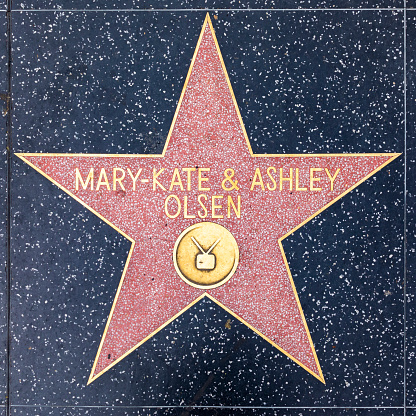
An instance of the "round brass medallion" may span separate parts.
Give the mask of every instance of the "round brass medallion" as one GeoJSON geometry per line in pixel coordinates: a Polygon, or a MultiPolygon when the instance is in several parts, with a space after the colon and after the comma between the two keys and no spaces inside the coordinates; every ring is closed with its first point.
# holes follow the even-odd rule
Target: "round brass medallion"
{"type": "Polygon", "coordinates": [[[234,273],[237,267],[239,259],[239,251],[237,243],[234,237],[227,229],[220,225],[209,222],[203,222],[193,225],[184,230],[178,238],[175,244],[173,254],[173,259],[175,268],[180,277],[189,285],[202,289],[209,289],[217,287],[228,281],[234,273]]]}

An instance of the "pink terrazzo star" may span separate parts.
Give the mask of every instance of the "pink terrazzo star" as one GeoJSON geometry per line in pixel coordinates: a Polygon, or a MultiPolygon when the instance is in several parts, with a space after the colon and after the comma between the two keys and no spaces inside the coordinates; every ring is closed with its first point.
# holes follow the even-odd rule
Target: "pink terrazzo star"
{"type": "Polygon", "coordinates": [[[24,154],[18,156],[129,239],[132,245],[91,373],[89,384],[201,298],[207,296],[243,322],[322,382],[324,378],[320,367],[282,247],[282,240],[394,159],[399,154],[348,154],[254,155],[251,149],[232,90],[210,20],[206,17],[188,75],[162,155],[24,154]],[[203,221],[215,222],[227,228],[237,241],[240,253],[239,266],[230,280],[217,288],[204,290],[188,285],[176,273],[172,259],[174,244],[181,232],[191,225],[203,221]],[[241,212],[237,215],[238,208],[226,209],[229,195],[236,205],[240,196],[241,212]],[[197,197],[206,195],[206,214],[202,209],[197,197]],[[227,168],[235,172],[228,182],[223,183],[227,168]],[[175,198],[165,205],[166,197],[174,194],[181,203],[180,210],[175,198]],[[222,208],[212,209],[212,196],[223,196],[215,200],[222,208]],[[180,177],[173,177],[176,167],[180,177]],[[199,183],[198,174],[206,180],[199,183]],[[186,213],[183,205],[187,199],[186,213]]]}

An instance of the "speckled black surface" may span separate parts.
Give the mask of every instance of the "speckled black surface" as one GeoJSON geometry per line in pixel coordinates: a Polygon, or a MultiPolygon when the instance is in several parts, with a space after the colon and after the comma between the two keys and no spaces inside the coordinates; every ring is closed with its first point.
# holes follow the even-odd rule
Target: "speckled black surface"
{"type": "MultiPolygon", "coordinates": [[[[12,251],[12,333],[10,402],[13,415],[182,415],[187,406],[215,406],[209,409],[195,408],[188,415],[401,415],[404,411],[404,301],[403,290],[404,268],[403,234],[404,224],[404,159],[403,155],[285,240],[284,247],[326,381],[325,386],[208,299],[197,304],[88,387],[86,383],[129,249],[128,241],[24,163],[13,156],[12,251]],[[246,406],[239,409],[225,409],[220,406],[246,406]],[[173,406],[161,410],[145,406],[173,406]],[[289,410],[266,407],[298,407],[289,410]],[[224,325],[231,318],[231,330],[224,325]]],[[[404,67],[403,10],[363,11],[281,11],[221,11],[212,13],[213,23],[253,150],[268,153],[404,152],[404,67]]],[[[162,149],[191,60],[205,13],[196,11],[132,12],[29,12],[13,12],[13,140],[15,152],[156,153],[162,149]]],[[[415,378],[410,342],[413,324],[409,310],[408,393],[415,378]]],[[[355,2],[349,6],[391,7],[397,2],[355,2]]],[[[102,3],[70,2],[62,7],[104,7],[102,3]]],[[[414,105],[414,89],[408,88],[408,106],[414,105]]],[[[416,32],[409,19],[408,35],[416,32]]],[[[409,283],[409,300],[416,288],[409,283]]],[[[408,405],[416,405],[410,392],[408,405]]],[[[14,8],[33,6],[24,2],[14,8]]],[[[138,7],[132,3],[116,7],[138,7]]],[[[32,7],[45,7],[41,1],[32,7]]]]}
{"type": "Polygon", "coordinates": [[[295,9],[304,8],[308,9],[319,8],[402,8],[404,3],[403,0],[300,0],[267,0],[263,1],[257,0],[188,0],[164,2],[160,0],[59,0],[52,2],[45,0],[22,0],[13,4],[13,10],[42,9],[47,10],[51,9],[74,10],[87,9],[91,10],[104,9],[143,9],[147,10],[162,9],[238,9],[259,9],[263,10],[268,9],[295,9]]]}
{"type": "Polygon", "coordinates": [[[407,107],[408,111],[407,115],[408,151],[407,167],[408,183],[408,230],[407,237],[408,259],[407,268],[408,272],[407,283],[407,298],[408,302],[407,317],[407,342],[408,358],[407,362],[408,388],[408,405],[412,406],[416,406],[416,331],[415,325],[416,315],[415,300],[416,302],[416,286],[415,282],[416,264],[414,259],[416,252],[416,211],[415,207],[416,197],[416,151],[415,147],[416,139],[416,78],[415,74],[416,66],[416,10],[408,13],[407,30],[408,50],[407,59],[407,107]]]}
{"type": "Polygon", "coordinates": [[[6,126],[8,106],[7,102],[8,80],[8,57],[6,45],[7,26],[6,13],[0,11],[0,110],[0,137],[2,145],[0,152],[0,190],[2,197],[0,200],[0,405],[4,405],[4,398],[6,394],[6,360],[7,356],[6,352],[7,332],[7,303],[6,280],[6,232],[7,210],[6,198],[7,180],[6,144],[7,136],[7,124],[6,126]]]}
{"type": "MultiPolygon", "coordinates": [[[[394,409],[358,409],[354,408],[346,409],[290,409],[266,409],[232,408],[228,409],[208,408],[184,408],[163,408],[159,409],[151,408],[135,409],[133,413],[131,409],[106,409],[106,415],[113,416],[129,416],[133,414],[138,416],[308,416],[312,415],[339,416],[401,416],[404,410],[394,409]]],[[[30,408],[31,413],[28,413],[28,409],[15,408],[12,415],[19,416],[58,416],[98,416],[103,414],[103,409],[77,409],[73,408],[55,409],[48,408],[36,409],[30,408]]]]}

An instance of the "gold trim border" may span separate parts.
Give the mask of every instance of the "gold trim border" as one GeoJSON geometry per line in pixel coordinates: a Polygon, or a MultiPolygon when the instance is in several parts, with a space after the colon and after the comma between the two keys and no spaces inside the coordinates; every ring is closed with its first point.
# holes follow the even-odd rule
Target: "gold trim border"
{"type": "Polygon", "coordinates": [[[323,154],[254,154],[251,147],[224,62],[209,14],[207,13],[201,30],[191,63],[163,150],[162,154],[89,154],[59,153],[16,153],[14,154],[66,193],[117,231],[132,243],[121,278],[101,340],[87,384],[87,386],[111,368],[198,302],[206,296],[267,341],[292,360],[320,381],[325,384],[325,380],[319,362],[300,302],[283,247],[282,241],[370,177],[397,158],[402,153],[345,153],[323,154]],[[163,158],[167,150],[193,68],[205,29],[209,25],[233,101],[248,148],[251,156],[256,158],[275,157],[289,158],[312,157],[374,157],[383,156],[391,158],[366,176],[286,234],[277,240],[279,245],[294,294],[318,369],[320,375],[316,374],[278,345],[272,341],[251,325],[208,293],[204,293],[193,301],[170,319],[125,353],[99,373],[94,376],[94,374],[103,345],[115,308],[135,245],[135,241],[129,236],[100,214],[81,200],[71,192],[29,161],[25,157],[41,157],[122,158],[163,158]]]}

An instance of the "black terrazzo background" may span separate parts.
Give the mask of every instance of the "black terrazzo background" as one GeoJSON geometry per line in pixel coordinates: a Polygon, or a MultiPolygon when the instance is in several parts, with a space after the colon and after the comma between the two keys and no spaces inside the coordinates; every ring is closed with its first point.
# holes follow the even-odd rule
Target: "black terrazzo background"
{"type": "Polygon", "coordinates": [[[408,405],[412,406],[416,406],[416,330],[415,326],[416,314],[415,302],[416,300],[416,286],[415,282],[416,266],[414,259],[416,254],[416,212],[415,208],[416,194],[416,151],[415,147],[416,135],[416,76],[415,72],[416,66],[416,10],[408,12],[407,33],[408,46],[407,63],[407,110],[408,108],[407,119],[408,147],[407,169],[409,189],[408,196],[408,221],[407,230],[408,259],[407,268],[408,272],[407,285],[408,299],[407,322],[407,334],[408,364],[407,368],[408,382],[408,405]]]}
{"type": "MultiPolygon", "coordinates": [[[[145,408],[137,410],[135,409],[133,413],[131,409],[113,409],[105,410],[109,416],[129,416],[133,414],[138,416],[308,416],[312,415],[339,416],[399,416],[403,415],[403,410],[397,409],[358,409],[354,408],[346,409],[325,409],[303,410],[298,409],[294,410],[282,409],[237,409],[239,408],[227,409],[199,408],[185,408],[165,409],[145,408]]],[[[59,409],[43,408],[41,409],[30,409],[30,416],[98,416],[102,414],[103,409],[81,409],[69,408],[59,409]]],[[[28,416],[27,409],[22,409],[17,408],[12,415],[19,416],[28,416]]],[[[411,412],[409,416],[413,416],[411,412]]]]}
{"type": "Polygon", "coordinates": [[[7,27],[6,12],[0,12],[0,112],[0,135],[2,146],[0,153],[0,190],[2,197],[0,200],[0,406],[5,405],[6,385],[6,364],[7,320],[6,316],[7,312],[6,272],[6,238],[7,206],[5,197],[7,188],[7,167],[6,152],[7,130],[6,124],[8,113],[8,102],[7,98],[8,86],[8,56],[6,43],[7,27]]]}
{"type": "MultiPolygon", "coordinates": [[[[403,298],[403,202],[404,160],[402,156],[284,241],[285,250],[327,384],[322,384],[209,300],[203,300],[88,387],[86,383],[130,246],[124,238],[17,158],[13,157],[12,251],[12,334],[10,403],[13,415],[280,415],[402,415],[404,411],[403,298]],[[186,406],[247,406],[243,409],[194,408],[185,414],[186,406]],[[253,409],[249,408],[297,406],[303,409],[253,409]],[[145,406],[185,406],[159,410],[145,406]],[[350,409],[321,409],[336,406],[350,409]],[[224,326],[231,318],[231,330],[224,326]]],[[[210,13],[245,125],[255,152],[404,152],[403,11],[279,11],[272,12],[222,11],[210,13]]],[[[13,139],[15,152],[152,153],[161,152],[206,12],[195,11],[159,12],[36,12],[13,12],[13,139]]],[[[71,2],[16,4],[12,7],[110,8],[139,6],[135,4],[71,2]]],[[[408,404],[414,406],[412,386],[414,379],[414,337],[408,340],[408,404]]],[[[349,2],[347,7],[401,7],[400,2],[349,2]]],[[[331,7],[335,4],[290,2],[295,7],[331,7]]],[[[408,88],[408,107],[414,106],[414,89],[408,88]]],[[[413,77],[411,57],[408,46],[408,73],[413,77]]],[[[409,11],[408,39],[414,34],[409,11]]],[[[414,287],[409,283],[409,301],[414,300],[414,287]]],[[[187,4],[166,4],[162,7],[181,8],[187,4]]],[[[414,325],[409,310],[409,336],[414,325]]],[[[252,2],[237,7],[261,7],[252,2]]]]}
{"type": "Polygon", "coordinates": [[[192,0],[163,2],[159,0],[61,0],[57,0],[53,2],[46,0],[22,0],[13,4],[13,10],[39,9],[48,10],[53,9],[74,10],[90,9],[88,10],[107,9],[143,9],[147,10],[160,9],[262,9],[296,9],[303,8],[307,9],[320,8],[370,8],[374,9],[383,8],[402,8],[405,0],[293,0],[267,0],[263,1],[257,0],[192,0]]]}

